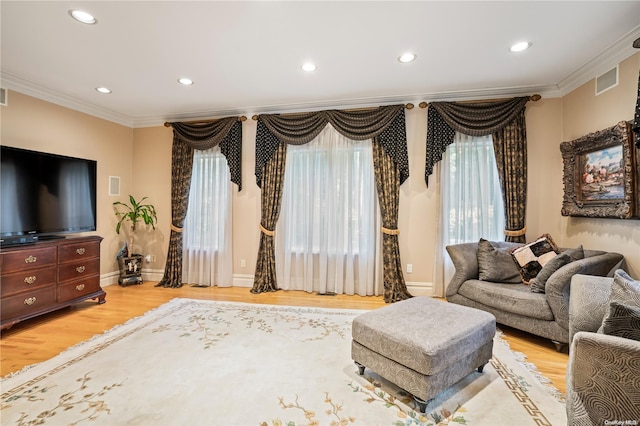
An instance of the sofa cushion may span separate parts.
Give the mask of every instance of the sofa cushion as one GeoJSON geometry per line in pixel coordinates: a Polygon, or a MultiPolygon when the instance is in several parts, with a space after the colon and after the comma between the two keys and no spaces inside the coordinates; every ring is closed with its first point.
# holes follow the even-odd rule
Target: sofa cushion
{"type": "Polygon", "coordinates": [[[528,284],[541,271],[544,266],[560,252],[558,247],[549,234],[544,234],[536,240],[523,246],[512,250],[513,257],[520,268],[520,273],[523,283],[528,284]]]}
{"type": "Polygon", "coordinates": [[[478,268],[480,280],[501,283],[519,283],[521,280],[518,266],[514,261],[509,248],[502,248],[498,247],[488,240],[481,238],[478,244],[477,253],[478,268]]]}
{"type": "Polygon", "coordinates": [[[554,321],[554,316],[544,294],[536,293],[531,292],[528,286],[522,285],[522,283],[512,284],[504,283],[500,284],[477,280],[468,280],[459,288],[459,294],[467,298],[487,306],[507,312],[529,317],[550,321],[554,321]]]}
{"type": "Polygon", "coordinates": [[[609,312],[607,317],[603,323],[603,333],[609,335],[640,341],[640,307],[637,307],[617,302],[611,302],[609,312]]]}
{"type": "Polygon", "coordinates": [[[584,258],[584,251],[582,245],[581,245],[575,249],[568,249],[564,251],[559,255],[556,256],[547,263],[537,275],[530,282],[530,289],[532,292],[545,293],[545,286],[548,279],[557,271],[562,267],[571,262],[584,258]]]}
{"type": "MultiPolygon", "coordinates": [[[[615,272],[610,295],[609,303],[617,302],[629,306],[640,308],[640,281],[633,280],[623,269],[619,269],[615,272]]],[[[599,333],[603,333],[604,329],[604,325],[607,321],[610,315],[610,309],[605,316],[602,325],[598,331],[599,333]]]]}

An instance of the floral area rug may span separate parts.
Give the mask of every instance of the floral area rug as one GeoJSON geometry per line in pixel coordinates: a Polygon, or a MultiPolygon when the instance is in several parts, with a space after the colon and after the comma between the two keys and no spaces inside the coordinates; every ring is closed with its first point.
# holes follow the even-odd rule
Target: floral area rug
{"type": "Polygon", "coordinates": [[[78,345],[49,360],[3,378],[1,382],[0,418],[2,425],[256,425],[270,426],[281,425],[561,425],[566,424],[564,405],[553,390],[540,382],[520,355],[513,353],[498,333],[495,340],[494,357],[481,373],[474,372],[439,396],[429,406],[426,414],[419,413],[411,397],[367,369],[364,376],[359,376],[350,356],[352,319],[363,311],[278,306],[183,299],[175,299],[156,309],[78,345]]]}

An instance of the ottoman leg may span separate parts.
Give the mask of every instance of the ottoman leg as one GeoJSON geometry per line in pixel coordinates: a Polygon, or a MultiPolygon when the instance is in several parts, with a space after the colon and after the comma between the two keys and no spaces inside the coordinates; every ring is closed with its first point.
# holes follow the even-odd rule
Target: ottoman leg
{"type": "Polygon", "coordinates": [[[358,368],[359,375],[364,375],[365,367],[365,366],[357,362],[355,362],[358,368]]]}
{"type": "Polygon", "coordinates": [[[426,409],[428,405],[433,399],[429,399],[428,401],[425,401],[415,396],[413,398],[418,405],[419,411],[424,414],[426,413],[426,409]]]}

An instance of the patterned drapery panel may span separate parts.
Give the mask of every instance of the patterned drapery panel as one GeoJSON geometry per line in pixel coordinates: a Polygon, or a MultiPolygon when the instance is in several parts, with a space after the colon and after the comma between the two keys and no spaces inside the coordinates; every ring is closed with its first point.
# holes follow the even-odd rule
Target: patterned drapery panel
{"type": "Polygon", "coordinates": [[[171,123],[174,135],[172,149],[171,206],[172,213],[170,238],[166,264],[163,279],[155,286],[177,288],[182,286],[182,258],[183,242],[182,229],[187,212],[193,162],[193,149],[204,150],[220,145],[222,153],[227,159],[232,180],[241,190],[241,159],[242,125],[238,117],[229,117],[204,123],[171,123]]]}
{"type": "Polygon", "coordinates": [[[263,187],[261,193],[261,205],[260,242],[253,286],[251,293],[259,293],[278,290],[276,274],[274,233],[280,210],[283,184],[285,171],[287,146],[285,143],[279,143],[276,150],[265,166],[263,187]]]}
{"type": "Polygon", "coordinates": [[[394,160],[399,164],[401,172],[401,184],[409,177],[404,110],[404,105],[393,105],[371,109],[356,111],[345,111],[331,110],[288,115],[266,114],[258,116],[258,129],[256,139],[256,183],[260,188],[262,184],[262,172],[265,165],[277,148],[277,141],[298,145],[307,143],[314,139],[329,122],[339,132],[346,137],[355,140],[365,140],[380,136],[381,141],[394,160]]]}
{"type": "MultiPolygon", "coordinates": [[[[393,164],[393,182],[397,185],[395,199],[388,202],[390,206],[388,213],[390,227],[397,228],[398,202],[399,187],[409,176],[408,154],[404,108],[403,104],[356,111],[340,111],[334,110],[288,115],[259,115],[256,136],[256,161],[255,172],[257,185],[262,188],[262,207],[261,238],[252,293],[278,290],[275,272],[275,258],[273,234],[279,215],[285,159],[276,157],[276,164],[271,164],[273,157],[282,150],[282,145],[291,144],[301,145],[312,141],[329,122],[340,133],[346,137],[355,140],[375,139],[388,160],[393,164]],[[269,176],[274,172],[277,176],[269,176]]],[[[389,256],[385,255],[385,300],[389,302],[410,297],[403,278],[396,230],[396,235],[389,239],[385,234],[384,254],[388,249],[389,256]],[[389,276],[389,289],[387,290],[387,272],[389,276]]],[[[388,203],[381,197],[394,196],[391,188],[384,191],[378,190],[381,208],[383,203],[388,203]]]]}
{"type": "Polygon", "coordinates": [[[402,265],[400,257],[398,236],[399,232],[397,227],[398,221],[400,177],[399,167],[376,138],[373,142],[373,157],[375,178],[382,220],[383,248],[384,301],[388,303],[407,299],[412,297],[407,290],[402,270],[402,265]]]}
{"type": "Polygon", "coordinates": [[[525,241],[525,225],[527,170],[526,143],[526,126],[524,116],[525,106],[530,97],[519,97],[503,101],[474,103],[434,102],[429,104],[426,151],[425,180],[428,187],[428,180],[433,171],[434,164],[441,160],[446,147],[453,142],[455,131],[472,136],[483,136],[491,134],[494,140],[494,146],[505,207],[506,240],[516,242],[525,241]]]}
{"type": "Polygon", "coordinates": [[[640,72],[639,74],[638,89],[638,93],[636,106],[632,130],[634,132],[636,140],[636,146],[640,149],[640,72]]]}
{"type": "Polygon", "coordinates": [[[493,143],[499,177],[501,185],[505,214],[505,241],[524,243],[526,239],[525,234],[527,171],[527,161],[526,128],[524,110],[521,110],[520,114],[505,127],[493,134],[493,143]]]}
{"type": "Polygon", "coordinates": [[[182,276],[183,240],[182,229],[187,209],[191,176],[193,164],[193,153],[194,149],[188,145],[175,139],[172,148],[171,208],[172,213],[171,228],[168,251],[164,274],[163,278],[155,285],[158,287],[167,287],[178,288],[182,286],[182,276]]]}

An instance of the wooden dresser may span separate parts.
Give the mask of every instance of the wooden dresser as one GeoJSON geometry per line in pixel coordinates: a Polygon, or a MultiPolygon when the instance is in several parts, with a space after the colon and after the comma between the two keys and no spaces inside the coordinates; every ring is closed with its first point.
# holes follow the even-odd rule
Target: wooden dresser
{"type": "Polygon", "coordinates": [[[103,237],[89,236],[39,242],[34,244],[0,249],[0,315],[1,319],[0,328],[8,328],[20,321],[59,309],[89,299],[97,299],[99,304],[104,303],[106,294],[100,286],[100,244],[103,237]]]}

